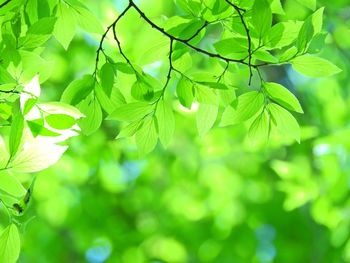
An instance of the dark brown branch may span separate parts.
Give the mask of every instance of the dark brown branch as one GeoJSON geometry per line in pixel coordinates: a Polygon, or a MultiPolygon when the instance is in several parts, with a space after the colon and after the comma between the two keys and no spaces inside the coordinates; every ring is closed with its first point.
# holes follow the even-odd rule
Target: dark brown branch
{"type": "Polygon", "coordinates": [[[116,22],[113,26],[113,35],[114,39],[117,43],[118,49],[120,53],[123,57],[125,60],[130,66],[134,71],[136,73],[137,73],[136,69],[135,69],[130,60],[126,55],[122,49],[120,40],[118,39],[116,31],[116,22]]]}
{"type": "Polygon", "coordinates": [[[107,35],[111,28],[113,29],[113,32],[114,38],[116,41],[118,45],[119,50],[123,57],[126,58],[127,61],[129,61],[124,54],[121,49],[120,43],[116,35],[115,29],[116,25],[120,19],[124,16],[131,7],[130,3],[124,10],[111,25],[109,25],[104,33],[101,38],[100,43],[99,41],[99,46],[96,52],[97,54],[96,56],[95,69],[93,74],[96,78],[96,72],[97,74],[99,60],[100,56],[100,52],[104,53],[103,47],[103,43],[107,35]]]}
{"type": "Polygon", "coordinates": [[[20,92],[13,90],[8,91],[0,90],[0,93],[13,94],[20,94],[20,92]]]}
{"type": "Polygon", "coordinates": [[[13,0],[6,0],[4,3],[0,4],[0,8],[4,7],[5,6],[11,2],[13,0]]]}
{"type": "Polygon", "coordinates": [[[229,66],[229,62],[227,62],[225,67],[221,74],[217,77],[217,82],[220,82],[222,78],[223,78],[227,71],[229,66]]]}
{"type": "Polygon", "coordinates": [[[160,99],[164,98],[164,95],[167,87],[170,81],[171,77],[172,70],[173,71],[178,71],[173,66],[172,60],[173,48],[173,44],[174,40],[172,39],[170,39],[170,44],[168,60],[169,62],[169,67],[166,79],[166,81],[163,87],[160,95],[158,99],[154,102],[155,106],[154,112],[156,112],[158,105],[158,101],[159,103],[160,99]]]}
{"type": "Polygon", "coordinates": [[[191,41],[193,39],[197,36],[198,36],[201,31],[205,28],[206,28],[206,27],[209,23],[210,22],[206,21],[204,23],[192,36],[185,40],[187,42],[191,41]]]}
{"type": "MultiPolygon", "coordinates": [[[[242,59],[234,59],[225,57],[217,53],[213,53],[195,46],[191,44],[185,40],[174,36],[165,31],[165,30],[157,25],[146,16],[133,1],[134,0],[129,0],[129,3],[140,15],[150,26],[160,32],[164,35],[171,39],[182,43],[199,53],[201,53],[213,58],[217,58],[227,62],[234,62],[246,65],[250,65],[249,64],[242,59]]],[[[259,66],[257,65],[251,65],[253,67],[259,66]]]]}

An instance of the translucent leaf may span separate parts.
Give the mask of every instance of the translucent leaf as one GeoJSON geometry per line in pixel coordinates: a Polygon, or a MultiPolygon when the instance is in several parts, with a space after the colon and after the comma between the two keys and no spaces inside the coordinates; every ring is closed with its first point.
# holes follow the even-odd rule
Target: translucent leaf
{"type": "Polygon", "coordinates": [[[269,103],[267,106],[268,111],[271,115],[272,122],[275,125],[282,136],[288,137],[300,142],[300,129],[299,125],[293,115],[285,109],[278,105],[274,103],[269,103]]]}
{"type": "Polygon", "coordinates": [[[21,76],[21,81],[25,83],[26,82],[30,80],[32,80],[35,75],[39,74],[40,78],[40,82],[43,82],[49,78],[51,74],[53,63],[45,60],[35,52],[31,52],[24,50],[19,50],[19,53],[21,57],[22,61],[23,72],[21,76]]]}
{"type": "Polygon", "coordinates": [[[132,85],[131,90],[131,95],[137,100],[143,101],[147,101],[153,98],[154,94],[154,88],[142,79],[139,79],[132,85]]]}
{"type": "Polygon", "coordinates": [[[0,189],[5,192],[16,198],[20,198],[26,194],[26,190],[18,180],[15,176],[8,171],[4,170],[0,171],[0,189]]]}
{"type": "Polygon", "coordinates": [[[247,51],[248,47],[246,38],[241,37],[237,37],[235,38],[229,38],[223,39],[215,43],[214,46],[217,52],[224,56],[230,55],[238,59],[243,58],[247,55],[247,51]]]}
{"type": "Polygon", "coordinates": [[[295,112],[303,113],[303,111],[299,102],[297,98],[287,89],[281,85],[276,83],[268,82],[264,84],[264,88],[271,98],[278,103],[284,107],[290,110],[297,111],[295,112]]]}
{"type": "Polygon", "coordinates": [[[76,108],[68,104],[61,102],[48,102],[44,103],[40,103],[39,106],[45,113],[52,114],[65,114],[70,116],[74,118],[74,119],[78,119],[84,117],[84,114],[83,114],[76,108]]]}
{"type": "Polygon", "coordinates": [[[27,33],[37,35],[48,35],[52,33],[54,29],[54,26],[56,22],[57,18],[53,17],[44,17],[36,22],[30,26],[27,33]]]}
{"type": "Polygon", "coordinates": [[[85,30],[91,33],[103,34],[103,29],[100,22],[92,12],[82,5],[73,5],[73,7],[72,7],[75,12],[74,13],[76,17],[76,20],[79,26],[85,30]]]}
{"type": "Polygon", "coordinates": [[[271,27],[272,23],[272,13],[269,2],[265,0],[258,0],[260,1],[255,1],[253,6],[252,13],[252,22],[253,24],[258,37],[259,38],[261,39],[267,32],[271,27]]]}
{"type": "Polygon", "coordinates": [[[199,136],[203,136],[204,135],[211,129],[215,122],[217,117],[218,111],[218,106],[214,105],[204,104],[200,104],[200,105],[197,112],[196,119],[197,127],[199,136]]]}
{"type": "Polygon", "coordinates": [[[155,125],[155,121],[154,118],[147,118],[144,122],[141,128],[136,132],[135,137],[136,144],[141,155],[144,155],[152,151],[155,147],[157,143],[158,138],[156,129],[155,125]]]}
{"type": "Polygon", "coordinates": [[[16,154],[20,144],[22,140],[23,131],[24,127],[24,119],[21,113],[21,112],[18,111],[14,114],[10,132],[9,143],[10,154],[12,157],[16,154]]]}
{"type": "Polygon", "coordinates": [[[5,228],[1,234],[0,239],[0,262],[9,263],[15,263],[17,260],[19,256],[20,250],[20,239],[17,227],[15,224],[11,224],[5,228]]]}
{"type": "Polygon", "coordinates": [[[314,0],[297,0],[299,3],[312,10],[315,10],[316,8],[316,2],[318,1],[314,0]]]}
{"type": "Polygon", "coordinates": [[[171,106],[169,102],[167,102],[162,99],[158,102],[156,113],[157,125],[158,130],[159,138],[161,142],[164,147],[167,147],[173,136],[175,128],[175,120],[173,111],[171,106]]]}
{"type": "Polygon", "coordinates": [[[0,135],[0,169],[5,168],[10,157],[10,156],[5,143],[2,137],[0,135]]]}
{"type": "Polygon", "coordinates": [[[74,10],[70,7],[64,2],[63,1],[58,3],[57,8],[57,14],[56,12],[57,19],[53,33],[55,37],[64,48],[67,49],[75,34],[76,30],[76,19],[74,10]]]}
{"type": "Polygon", "coordinates": [[[45,169],[55,164],[66,150],[68,146],[61,146],[54,143],[47,137],[38,137],[34,138],[26,138],[26,143],[23,148],[10,163],[9,166],[10,170],[15,172],[22,173],[28,173],[37,172],[45,169]]]}
{"type": "Polygon", "coordinates": [[[114,67],[113,65],[109,63],[105,63],[101,68],[100,73],[101,85],[105,93],[109,96],[111,95],[112,88],[114,83],[114,73],[115,75],[114,67]]]}
{"type": "Polygon", "coordinates": [[[47,116],[46,116],[45,120],[52,128],[60,130],[63,130],[71,128],[76,122],[76,120],[72,117],[70,115],[62,114],[51,114],[47,116]]]}
{"type": "Polygon", "coordinates": [[[92,76],[90,75],[84,75],[81,79],[77,79],[71,82],[68,86],[64,91],[61,98],[61,101],[70,104],[75,105],[87,97],[94,87],[94,80],[92,76]]]}
{"type": "Polygon", "coordinates": [[[304,51],[311,40],[315,35],[321,32],[323,23],[323,16],[324,8],[322,7],[316,11],[305,20],[300,30],[297,41],[297,47],[299,51],[304,51]]]}
{"type": "Polygon", "coordinates": [[[269,47],[275,49],[281,48],[287,46],[291,44],[297,40],[300,29],[303,23],[299,21],[287,21],[285,22],[281,22],[274,25],[269,31],[264,39],[264,44],[269,47]]]}
{"type": "Polygon", "coordinates": [[[102,110],[97,98],[93,98],[89,99],[89,98],[80,103],[78,108],[86,117],[78,121],[79,126],[81,127],[82,131],[85,135],[89,135],[96,131],[101,125],[102,121],[102,110]]]}
{"type": "Polygon", "coordinates": [[[203,85],[197,85],[196,84],[195,89],[196,98],[199,103],[217,105],[218,103],[218,98],[214,90],[203,85]]]}
{"type": "Polygon", "coordinates": [[[229,88],[224,84],[216,82],[209,82],[203,81],[201,82],[197,82],[200,84],[208,87],[214,89],[222,90],[226,90],[229,88]]]}
{"type": "Polygon", "coordinates": [[[143,102],[136,102],[132,103],[129,103],[116,108],[114,112],[108,116],[108,119],[110,119],[122,121],[130,121],[130,122],[138,120],[142,118],[151,112],[153,108],[149,103],[143,102]]]}
{"type": "Polygon", "coordinates": [[[109,114],[113,112],[115,109],[117,104],[109,98],[105,92],[102,88],[100,84],[96,83],[95,88],[95,93],[98,100],[103,110],[109,114]]]}
{"type": "Polygon", "coordinates": [[[239,96],[234,106],[228,106],[223,113],[222,118],[220,124],[221,127],[236,124],[248,120],[256,114],[260,112],[264,104],[265,99],[263,94],[259,92],[255,91],[251,91],[239,96]]]}
{"type": "Polygon", "coordinates": [[[117,137],[115,138],[118,139],[128,137],[130,137],[134,135],[140,128],[142,125],[142,121],[135,121],[137,122],[133,122],[129,124],[128,124],[121,129],[117,137]]]}
{"type": "Polygon", "coordinates": [[[281,15],[285,15],[285,13],[282,6],[281,1],[282,0],[272,0],[271,3],[271,9],[272,13],[281,15]]]}
{"type": "Polygon", "coordinates": [[[177,95],[180,102],[183,106],[190,109],[192,104],[194,95],[193,94],[193,83],[189,80],[185,78],[181,78],[176,88],[177,95]]]}
{"type": "Polygon", "coordinates": [[[295,58],[290,61],[294,69],[300,73],[310,77],[327,77],[342,72],[339,68],[329,61],[325,59],[313,56],[306,55],[304,56],[300,56],[295,58]]]}
{"type": "Polygon", "coordinates": [[[254,51],[253,58],[257,59],[261,61],[272,63],[274,63],[278,62],[278,59],[269,52],[265,50],[261,49],[255,52],[254,51]]]}
{"type": "Polygon", "coordinates": [[[248,136],[250,140],[253,145],[261,143],[267,142],[269,136],[270,126],[270,122],[268,114],[264,111],[253,121],[253,122],[250,127],[248,132],[248,136]]]}

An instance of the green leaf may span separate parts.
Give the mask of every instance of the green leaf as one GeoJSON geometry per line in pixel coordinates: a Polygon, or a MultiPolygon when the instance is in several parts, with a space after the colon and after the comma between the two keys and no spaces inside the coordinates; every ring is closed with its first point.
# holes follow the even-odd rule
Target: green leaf
{"type": "Polygon", "coordinates": [[[74,13],[76,17],[76,20],[79,26],[85,30],[91,33],[103,34],[103,28],[100,22],[93,13],[84,6],[80,4],[81,5],[73,5],[72,7],[75,12],[74,13]]]}
{"type": "Polygon", "coordinates": [[[23,110],[23,114],[24,116],[30,112],[31,110],[35,105],[37,101],[37,98],[29,98],[24,104],[23,110]]]}
{"type": "Polygon", "coordinates": [[[312,54],[320,53],[322,49],[325,45],[325,42],[328,35],[329,34],[325,32],[321,32],[321,33],[316,34],[311,41],[308,48],[307,53],[312,54]]]}
{"type": "Polygon", "coordinates": [[[17,85],[16,83],[7,83],[5,84],[0,84],[0,91],[10,91],[14,90],[17,85]]]}
{"type": "Polygon", "coordinates": [[[285,109],[278,105],[274,103],[270,103],[267,105],[267,109],[271,116],[272,121],[283,136],[296,140],[299,144],[300,140],[300,128],[298,123],[291,113],[289,112],[285,109]]]}
{"type": "Polygon", "coordinates": [[[281,55],[279,59],[280,62],[285,62],[290,60],[294,58],[294,56],[295,58],[298,52],[298,49],[294,46],[292,46],[292,47],[288,49],[282,54],[281,55]]]}
{"type": "Polygon", "coordinates": [[[29,28],[27,33],[37,35],[48,35],[52,33],[54,29],[55,24],[57,19],[56,17],[46,17],[39,20],[29,27],[29,28]]]}
{"type": "Polygon", "coordinates": [[[9,139],[9,148],[11,157],[15,156],[15,155],[17,152],[20,144],[22,140],[23,131],[24,127],[24,119],[20,111],[16,111],[13,116],[13,120],[11,126],[10,134],[9,139]]]}
{"type": "Polygon", "coordinates": [[[95,86],[95,93],[98,100],[103,110],[109,114],[113,112],[115,109],[117,104],[109,98],[99,83],[96,83],[95,86]]]}
{"type": "Polygon", "coordinates": [[[76,19],[74,9],[68,6],[64,1],[60,1],[57,6],[57,14],[56,12],[57,20],[54,29],[53,33],[55,37],[62,46],[66,49],[68,49],[68,47],[74,36],[76,31],[76,19]]]}
{"type": "Polygon", "coordinates": [[[26,140],[26,145],[15,157],[9,164],[10,170],[16,173],[30,173],[37,172],[43,170],[56,163],[62,155],[66,150],[67,146],[58,145],[49,140],[45,137],[37,137],[26,140]]]}
{"type": "Polygon", "coordinates": [[[268,31],[271,27],[272,23],[272,13],[269,2],[266,0],[257,0],[259,1],[255,1],[252,10],[252,22],[254,26],[256,34],[259,39],[262,39],[263,37],[268,31]]]}
{"type": "Polygon", "coordinates": [[[62,135],[59,133],[53,132],[53,131],[48,129],[44,127],[42,127],[42,129],[40,131],[39,135],[43,136],[52,137],[56,137],[62,135]]]}
{"type": "Polygon", "coordinates": [[[300,73],[310,77],[326,77],[334,75],[341,72],[341,69],[340,69],[328,60],[314,56],[304,55],[305,56],[300,56],[295,58],[290,61],[294,69],[300,73]]]}
{"type": "Polygon", "coordinates": [[[46,17],[42,19],[41,19],[35,23],[31,26],[30,26],[24,39],[23,40],[22,45],[23,45],[27,48],[35,48],[42,45],[50,38],[54,28],[57,18],[53,17],[46,17]]]}
{"type": "Polygon", "coordinates": [[[192,19],[186,23],[182,23],[175,27],[168,30],[169,33],[178,37],[182,39],[188,39],[192,37],[203,24],[203,21],[202,21],[198,19],[192,19]]]}
{"type": "Polygon", "coordinates": [[[269,136],[270,128],[270,121],[269,116],[266,111],[263,111],[253,122],[250,127],[248,133],[248,137],[253,145],[254,145],[267,142],[269,136]]]}
{"type": "Polygon", "coordinates": [[[88,135],[92,134],[93,133],[101,126],[102,120],[102,110],[97,98],[89,98],[81,102],[78,107],[81,112],[87,117],[84,118],[79,120],[78,123],[82,130],[83,134],[88,135]]]}
{"type": "Polygon", "coordinates": [[[45,117],[46,122],[52,127],[52,128],[60,130],[65,130],[71,128],[76,122],[76,120],[72,117],[70,115],[62,114],[52,114],[45,117]]]}
{"type": "Polygon", "coordinates": [[[196,119],[197,127],[199,136],[203,136],[211,129],[215,122],[217,117],[218,111],[218,106],[214,105],[204,104],[200,104],[200,105],[197,112],[196,119]]]}
{"type": "Polygon", "coordinates": [[[44,120],[41,118],[38,119],[27,121],[27,125],[31,131],[34,137],[38,136],[43,130],[44,128],[44,120]]]}
{"type": "Polygon", "coordinates": [[[77,108],[65,103],[61,102],[47,102],[45,103],[40,103],[39,106],[45,113],[52,114],[63,114],[68,115],[74,118],[75,119],[79,119],[85,116],[81,113],[77,108]]]}
{"type": "Polygon", "coordinates": [[[300,30],[297,41],[297,47],[299,51],[304,51],[307,47],[310,42],[315,35],[321,32],[322,28],[323,20],[323,16],[324,8],[322,7],[316,11],[305,20],[300,30]]]}
{"type": "Polygon", "coordinates": [[[297,98],[287,89],[281,85],[276,83],[268,82],[264,84],[264,88],[270,97],[275,101],[284,107],[290,110],[297,111],[295,112],[303,113],[303,111],[299,102],[297,98]]]}
{"type": "Polygon", "coordinates": [[[199,103],[217,105],[218,103],[218,98],[215,92],[216,91],[212,89],[202,85],[195,85],[195,90],[196,98],[199,103]]]}
{"type": "MultiPolygon", "coordinates": [[[[188,53],[186,53],[179,58],[174,61],[173,62],[173,67],[182,72],[186,72],[190,70],[193,66],[192,60],[192,56],[188,53]]],[[[159,52],[158,49],[157,52],[159,52]]],[[[167,48],[168,50],[168,47],[167,48]]]]}
{"type": "Polygon", "coordinates": [[[264,44],[268,47],[269,47],[273,49],[278,49],[287,46],[291,44],[297,40],[300,29],[303,23],[299,21],[287,21],[285,22],[281,22],[276,24],[271,28],[267,34],[264,39],[264,44]]]}
{"type": "Polygon", "coordinates": [[[110,99],[113,104],[117,106],[124,104],[126,104],[126,101],[124,96],[121,92],[117,87],[114,87],[112,91],[112,93],[110,99]]]}
{"type": "Polygon", "coordinates": [[[3,83],[16,83],[16,81],[7,70],[0,65],[0,82],[3,83]]]}
{"type": "Polygon", "coordinates": [[[316,2],[318,1],[314,0],[297,0],[299,3],[312,10],[315,10],[316,8],[316,2]]]}
{"type": "Polygon", "coordinates": [[[224,56],[230,55],[232,57],[239,59],[244,58],[247,54],[248,46],[246,38],[241,37],[237,37],[235,38],[227,38],[219,41],[214,44],[215,50],[220,54],[224,56]]]}
{"type": "Polygon", "coordinates": [[[134,71],[128,63],[118,62],[114,64],[114,65],[118,71],[119,71],[126,74],[132,74],[136,73],[134,71]]]}
{"type": "Polygon", "coordinates": [[[5,228],[1,234],[0,239],[0,262],[9,263],[15,263],[17,260],[19,256],[20,250],[20,239],[18,230],[16,225],[15,224],[11,224],[5,228]]]}
{"type": "Polygon", "coordinates": [[[153,98],[154,94],[154,88],[151,86],[141,78],[140,78],[136,81],[135,81],[131,88],[131,95],[137,100],[143,101],[147,101],[153,98]]]}
{"type": "Polygon", "coordinates": [[[282,6],[281,1],[282,0],[272,0],[271,3],[271,9],[272,13],[281,15],[285,15],[285,13],[282,6]]]}
{"type": "Polygon", "coordinates": [[[232,103],[236,98],[235,90],[231,87],[229,89],[225,90],[220,90],[218,91],[220,98],[220,100],[225,107],[232,103]]]}
{"type": "Polygon", "coordinates": [[[101,85],[105,93],[109,96],[111,95],[112,88],[114,83],[114,76],[115,74],[114,67],[113,65],[109,63],[105,63],[101,68],[100,73],[101,85]]]}
{"type": "Polygon", "coordinates": [[[1,171],[0,172],[0,190],[1,190],[9,194],[13,197],[18,198],[20,198],[26,194],[26,190],[14,175],[9,172],[5,170],[1,171]]]}
{"type": "Polygon", "coordinates": [[[50,77],[53,63],[45,60],[40,56],[37,53],[33,52],[26,51],[21,49],[19,51],[22,61],[23,72],[21,76],[21,78],[22,82],[26,82],[32,79],[35,75],[39,74],[40,76],[40,81],[42,82],[46,80],[50,77]]]}
{"type": "Polygon", "coordinates": [[[228,106],[223,113],[222,118],[220,124],[221,127],[232,125],[245,121],[249,119],[260,112],[264,104],[265,99],[263,93],[256,91],[252,91],[244,94],[238,97],[234,106],[228,106]]]}
{"type": "Polygon", "coordinates": [[[141,127],[142,126],[142,122],[141,121],[137,121],[128,124],[121,129],[117,137],[115,138],[118,139],[128,137],[130,137],[134,135],[141,127]]]}
{"type": "Polygon", "coordinates": [[[169,102],[167,102],[162,99],[158,102],[156,113],[157,125],[158,130],[159,138],[161,142],[164,147],[167,147],[173,136],[175,128],[175,120],[173,111],[171,106],[169,102]]]}
{"type": "Polygon", "coordinates": [[[221,83],[215,82],[211,82],[201,81],[203,82],[199,81],[201,82],[196,82],[202,85],[206,86],[213,89],[223,90],[227,90],[228,89],[226,85],[221,83]]]}
{"type": "Polygon", "coordinates": [[[61,101],[70,104],[75,105],[87,97],[94,87],[94,78],[90,75],[85,75],[80,79],[78,79],[71,82],[62,94],[61,101]]]}
{"type": "Polygon", "coordinates": [[[189,109],[191,108],[193,100],[194,95],[193,94],[193,84],[189,79],[185,78],[181,78],[176,88],[177,95],[180,102],[183,106],[189,109]]]}
{"type": "Polygon", "coordinates": [[[254,51],[253,58],[257,59],[261,61],[272,63],[274,63],[278,62],[278,59],[269,52],[265,50],[261,49],[255,52],[254,51]]]}
{"type": "Polygon", "coordinates": [[[144,155],[150,152],[154,149],[157,144],[158,137],[157,134],[155,123],[155,119],[153,118],[146,118],[141,128],[136,132],[135,137],[136,144],[138,148],[140,155],[144,155]]]}
{"type": "Polygon", "coordinates": [[[116,108],[114,112],[108,116],[108,119],[123,121],[128,121],[130,122],[142,119],[145,116],[151,112],[153,108],[153,106],[148,103],[144,102],[132,102],[134,103],[129,103],[116,108]]]}

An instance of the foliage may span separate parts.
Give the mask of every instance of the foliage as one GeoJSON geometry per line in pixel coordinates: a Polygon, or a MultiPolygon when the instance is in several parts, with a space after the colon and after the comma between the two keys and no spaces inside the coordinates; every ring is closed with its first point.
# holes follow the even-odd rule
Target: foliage
{"type": "Polygon", "coordinates": [[[312,256],[316,262],[350,262],[350,250],[348,204],[348,147],[346,74],[349,66],[333,54],[349,55],[349,45],[342,38],[349,29],[347,16],[344,24],[336,15],[346,7],[346,1],[338,0],[331,5],[325,1],[307,0],[193,0],[153,1],[6,0],[0,3],[0,197],[3,230],[0,236],[0,262],[75,262],[86,260],[92,262],[308,262],[312,256]],[[327,19],[324,27],[324,12],[327,19]]]}

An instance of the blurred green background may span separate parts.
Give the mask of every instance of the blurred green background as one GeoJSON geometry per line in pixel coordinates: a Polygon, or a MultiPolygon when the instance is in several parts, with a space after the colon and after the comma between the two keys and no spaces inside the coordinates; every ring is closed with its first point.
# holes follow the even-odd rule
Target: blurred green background
{"type": "MultiPolygon", "coordinates": [[[[350,8],[348,0],[321,0],[317,6],[326,6],[324,29],[330,32],[322,55],[341,67],[344,72],[332,78],[312,79],[301,76],[287,66],[266,68],[264,72],[266,79],[284,84],[296,93],[306,114],[297,117],[302,127],[302,143],[271,141],[267,147],[255,148],[247,143],[245,125],[213,129],[203,138],[198,139],[194,112],[185,112],[176,103],[176,133],[168,149],[158,148],[145,158],[140,158],[132,139],[114,140],[119,128],[117,122],[105,121],[100,129],[89,137],[80,136],[70,140],[70,149],[56,165],[38,174],[32,203],[27,216],[36,216],[28,223],[23,239],[22,250],[19,262],[92,262],[121,262],[125,263],[158,262],[198,262],[237,263],[257,262],[261,263],[350,262],[350,204],[349,200],[350,176],[349,76],[350,62],[350,8]]],[[[43,56],[52,62],[52,76],[43,86],[43,100],[58,100],[68,83],[80,76],[93,71],[99,38],[80,31],[66,52],[53,38],[43,56]]],[[[166,59],[166,50],[156,46],[162,37],[141,20],[135,12],[130,12],[118,26],[123,46],[132,60],[160,79],[164,78],[166,68],[148,58],[166,59]]],[[[126,1],[114,0],[84,1],[105,26],[109,25],[123,8],[126,1]]],[[[153,21],[159,21],[162,15],[172,16],[177,8],[172,1],[140,0],[136,1],[153,21]]],[[[303,19],[311,12],[294,0],[288,0],[283,3],[288,19],[303,19]]],[[[246,85],[247,71],[232,76],[233,82],[242,86],[246,85]]],[[[131,80],[121,77],[116,79],[121,89],[132,84],[131,80]]],[[[109,46],[108,53],[117,53],[116,46],[109,46]]],[[[210,61],[200,66],[210,70],[210,61]]]]}

